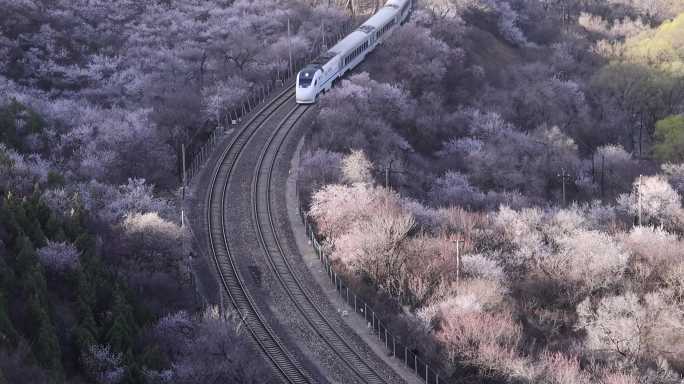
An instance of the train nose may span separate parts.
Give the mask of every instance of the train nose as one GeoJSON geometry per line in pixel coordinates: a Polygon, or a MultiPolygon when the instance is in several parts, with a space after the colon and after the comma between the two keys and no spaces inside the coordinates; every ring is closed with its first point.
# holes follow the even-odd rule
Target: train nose
{"type": "Polygon", "coordinates": [[[296,101],[299,103],[313,103],[315,100],[314,87],[306,87],[308,88],[297,87],[296,92],[296,101]]]}

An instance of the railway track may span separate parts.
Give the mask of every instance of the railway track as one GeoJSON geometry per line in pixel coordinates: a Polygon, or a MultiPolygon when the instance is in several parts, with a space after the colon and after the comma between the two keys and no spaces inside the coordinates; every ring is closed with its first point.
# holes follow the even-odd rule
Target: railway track
{"type": "Polygon", "coordinates": [[[206,218],[209,231],[209,245],[221,282],[228,293],[234,306],[256,342],[276,371],[285,382],[294,384],[315,383],[312,377],[285,347],[258,309],[241,276],[230,249],[226,234],[228,230],[225,220],[225,213],[226,192],[232,171],[243,149],[252,136],[256,133],[281,106],[294,97],[294,87],[291,86],[277,96],[248,121],[224,150],[211,175],[207,201],[206,218]]]}
{"type": "Polygon", "coordinates": [[[251,195],[251,217],[258,241],[275,276],[282,286],[286,294],[320,339],[346,366],[350,373],[349,381],[373,384],[388,384],[388,380],[377,373],[336,328],[315,303],[290,264],[281,243],[272,213],[271,182],[279,154],[288,136],[310,107],[294,104],[294,87],[288,87],[269,102],[244,124],[221,154],[212,172],[206,203],[206,221],[208,226],[210,251],[217,268],[220,280],[243,321],[266,358],[283,381],[287,383],[315,383],[314,377],[287,347],[267,321],[250,292],[237,263],[237,249],[232,251],[227,234],[233,229],[226,219],[229,184],[243,182],[237,168],[244,172],[245,165],[236,166],[244,161],[251,165],[249,158],[258,158],[252,172],[251,195]],[[252,150],[247,151],[248,143],[252,150]],[[255,143],[259,149],[254,151],[255,143]]]}
{"type": "Polygon", "coordinates": [[[290,262],[279,239],[277,227],[272,212],[272,206],[271,183],[278,156],[289,134],[309,108],[308,106],[297,106],[290,110],[286,116],[279,122],[278,127],[271,135],[263,148],[256,166],[252,180],[252,215],[260,243],[275,275],[284,288],[285,292],[319,336],[351,370],[361,382],[372,384],[384,384],[389,382],[377,373],[344,338],[319,308],[298,277],[290,262]]]}

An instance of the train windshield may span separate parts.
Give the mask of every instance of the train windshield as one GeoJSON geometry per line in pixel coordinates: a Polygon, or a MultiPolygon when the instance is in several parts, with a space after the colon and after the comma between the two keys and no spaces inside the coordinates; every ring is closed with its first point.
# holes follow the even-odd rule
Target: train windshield
{"type": "Polygon", "coordinates": [[[308,78],[300,76],[299,81],[299,86],[302,88],[306,88],[310,86],[312,81],[312,80],[310,77],[308,78]]]}
{"type": "Polygon", "coordinates": [[[298,80],[299,82],[299,87],[305,88],[309,87],[314,79],[317,70],[320,69],[320,66],[308,65],[299,72],[298,80]]]}

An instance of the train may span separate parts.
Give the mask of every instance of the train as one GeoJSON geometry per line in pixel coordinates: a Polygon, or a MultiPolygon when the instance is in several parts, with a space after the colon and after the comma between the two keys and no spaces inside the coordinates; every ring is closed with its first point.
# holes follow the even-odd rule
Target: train
{"type": "Polygon", "coordinates": [[[378,11],[355,30],[341,40],[331,48],[299,71],[296,78],[296,102],[300,104],[312,104],[316,102],[320,94],[331,89],[334,81],[343,76],[346,72],[351,70],[364,60],[366,56],[380,44],[400,25],[406,22],[413,8],[413,0],[389,0],[378,11]]]}

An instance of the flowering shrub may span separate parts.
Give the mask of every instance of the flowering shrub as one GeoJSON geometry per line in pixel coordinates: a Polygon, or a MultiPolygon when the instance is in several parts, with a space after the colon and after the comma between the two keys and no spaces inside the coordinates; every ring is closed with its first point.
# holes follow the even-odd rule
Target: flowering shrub
{"type": "Polygon", "coordinates": [[[44,266],[50,270],[58,272],[63,272],[77,268],[79,265],[79,257],[80,253],[73,244],[65,242],[54,242],[48,240],[47,245],[37,250],[37,254],[40,261],[44,266]]]}

